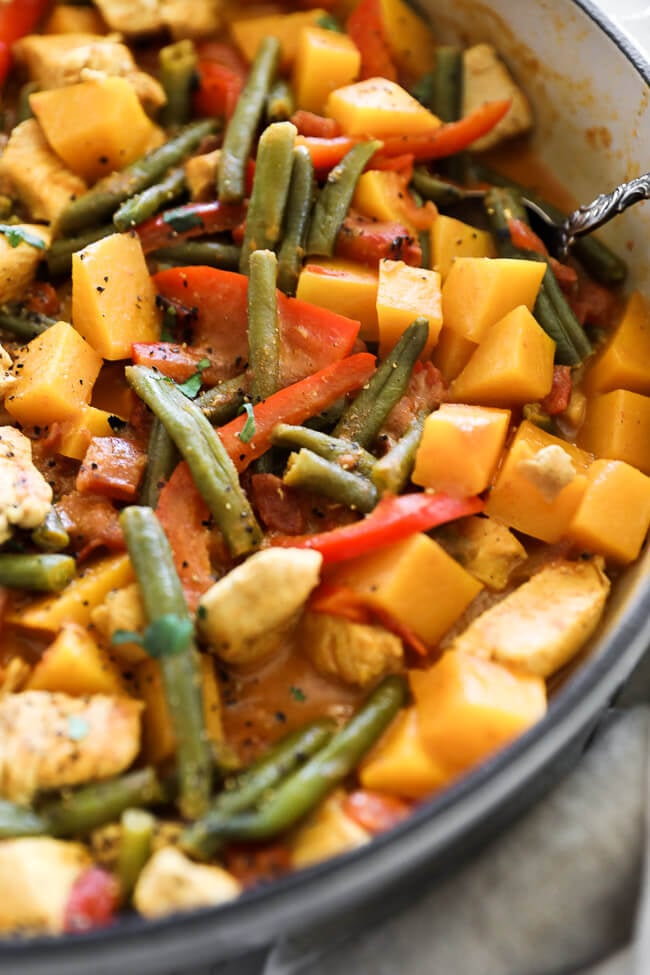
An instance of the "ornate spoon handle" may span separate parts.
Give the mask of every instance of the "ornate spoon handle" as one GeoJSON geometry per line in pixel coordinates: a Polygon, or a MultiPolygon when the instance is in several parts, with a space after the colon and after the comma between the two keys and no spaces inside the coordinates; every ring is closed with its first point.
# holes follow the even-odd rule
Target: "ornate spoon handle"
{"type": "Polygon", "coordinates": [[[617,187],[609,193],[599,195],[594,201],[579,208],[569,215],[559,228],[558,255],[561,260],[566,258],[570,245],[574,238],[593,231],[638,202],[650,198],[650,173],[646,173],[617,187]]]}

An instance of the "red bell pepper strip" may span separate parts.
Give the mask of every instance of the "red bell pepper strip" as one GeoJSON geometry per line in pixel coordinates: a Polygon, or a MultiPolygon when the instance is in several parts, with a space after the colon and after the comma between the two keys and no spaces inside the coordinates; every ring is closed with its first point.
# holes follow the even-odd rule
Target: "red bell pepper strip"
{"type": "Polygon", "coordinates": [[[131,441],[116,437],[93,437],[85,454],[75,482],[76,489],[83,494],[96,494],[128,502],[135,500],[138,487],[146,465],[146,453],[131,441]]]}
{"type": "MultiPolygon", "coordinates": [[[[161,297],[197,311],[193,323],[193,345],[210,349],[212,361],[224,364],[224,377],[242,372],[248,359],[247,277],[236,273],[208,267],[169,268],[155,275],[153,281],[161,297]]],[[[315,305],[286,296],[278,291],[277,296],[281,351],[280,378],[283,385],[289,385],[345,357],[351,352],[358,335],[359,323],[315,305]]]]}
{"type": "Polygon", "coordinates": [[[485,504],[479,497],[455,498],[442,493],[416,493],[397,496],[384,496],[371,513],[359,521],[331,531],[298,538],[294,536],[277,536],[272,540],[272,544],[316,550],[321,553],[325,563],[332,563],[354,558],[403,539],[417,532],[426,531],[443,524],[481,511],[485,504]]]}
{"type": "Polygon", "coordinates": [[[325,117],[299,108],[291,117],[291,122],[296,126],[298,133],[304,136],[310,136],[328,139],[335,138],[341,135],[342,131],[340,125],[335,119],[325,117]]]}
{"type": "Polygon", "coordinates": [[[555,365],[553,371],[553,378],[551,391],[542,400],[540,405],[545,412],[551,416],[557,415],[564,412],[568,408],[571,396],[572,388],[571,366],[555,365]]]}
{"type": "Polygon", "coordinates": [[[379,222],[349,210],[338,234],[335,245],[335,255],[377,268],[381,259],[400,260],[411,266],[420,267],[422,262],[422,250],[418,239],[402,224],[394,222],[379,222]]]}
{"type": "MultiPolygon", "coordinates": [[[[441,158],[453,155],[467,148],[475,141],[490,132],[507,113],[511,104],[509,98],[485,103],[461,120],[444,124],[430,134],[420,135],[405,135],[385,138],[381,149],[378,153],[379,160],[408,153],[413,155],[416,160],[421,161],[441,158]]],[[[374,159],[370,163],[374,167],[374,159]]]]}
{"type": "Polygon", "coordinates": [[[309,151],[314,169],[319,176],[328,172],[338,164],[358,140],[347,136],[340,136],[333,138],[325,138],[297,135],[295,142],[295,146],[304,146],[309,151]]]}
{"type": "Polygon", "coordinates": [[[120,890],[118,881],[113,875],[101,868],[93,866],[84,871],[73,884],[64,910],[63,928],[66,933],[77,933],[107,926],[115,920],[120,900],[120,890]]]}
{"type": "Polygon", "coordinates": [[[194,111],[198,116],[231,118],[240,95],[245,83],[243,76],[226,65],[208,60],[200,60],[197,66],[198,86],[193,98],[193,105],[194,111]]]}
{"type": "Polygon", "coordinates": [[[412,812],[412,804],[396,796],[368,790],[361,789],[348,794],[342,802],[342,811],[352,820],[373,835],[383,832],[394,827],[406,818],[412,812]]]}
{"type": "Polygon", "coordinates": [[[392,81],[397,81],[398,74],[386,38],[382,16],[380,0],[361,0],[346,22],[346,30],[349,36],[361,53],[361,64],[360,75],[361,79],[379,77],[392,81]]]}
{"type": "Polygon", "coordinates": [[[140,239],[145,254],[170,245],[198,236],[229,231],[241,224],[245,217],[245,209],[242,205],[224,203],[220,201],[190,203],[156,215],[137,225],[134,229],[140,239]]]}
{"type": "Polygon", "coordinates": [[[199,351],[183,345],[165,342],[154,342],[150,343],[132,343],[132,361],[136,364],[158,369],[159,372],[176,382],[182,383],[196,373],[199,362],[206,357],[199,351]]]}
{"type": "Polygon", "coordinates": [[[243,414],[220,428],[218,432],[229,455],[240,472],[244,470],[270,447],[272,430],[278,423],[301,424],[306,420],[332,405],[337,399],[360,388],[371,376],[375,369],[375,357],[368,353],[360,353],[334,363],[270,396],[254,407],[255,430],[251,440],[247,442],[241,441],[240,436],[249,418],[243,414]]]}
{"type": "Polygon", "coordinates": [[[407,184],[411,181],[413,175],[414,161],[414,156],[410,153],[405,153],[401,155],[381,157],[377,154],[372,160],[372,168],[387,171],[394,171],[402,175],[405,179],[407,184]]]}
{"type": "Polygon", "coordinates": [[[195,612],[200,597],[213,583],[209,549],[209,533],[210,513],[196,487],[188,465],[183,461],[177,465],[167,483],[162,488],[156,509],[156,513],[170,544],[174,561],[190,612],[195,612]]]}
{"type": "Polygon", "coordinates": [[[22,37],[32,32],[51,4],[48,0],[9,0],[9,2],[0,3],[0,41],[9,46],[22,37]]]}

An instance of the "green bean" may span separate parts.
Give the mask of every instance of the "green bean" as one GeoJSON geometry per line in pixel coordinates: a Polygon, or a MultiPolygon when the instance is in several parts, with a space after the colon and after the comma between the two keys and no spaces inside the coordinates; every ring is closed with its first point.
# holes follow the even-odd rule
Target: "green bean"
{"type": "Polygon", "coordinates": [[[13,838],[46,835],[48,831],[48,822],[32,810],[0,798],[0,840],[13,838]]]}
{"type": "Polygon", "coordinates": [[[56,323],[56,319],[37,313],[30,312],[23,308],[14,306],[5,306],[0,309],[0,331],[8,332],[18,340],[28,341],[40,334],[56,323]]]}
{"type": "Polygon", "coordinates": [[[247,770],[237,776],[213,801],[207,814],[201,819],[187,827],[180,836],[180,844],[183,850],[196,859],[209,859],[216,853],[220,845],[218,832],[223,821],[233,815],[250,809],[297,768],[329,742],[335,727],[334,722],[328,719],[321,719],[287,735],[273,746],[247,770]]]}
{"type": "Polygon", "coordinates": [[[285,79],[279,78],[271,85],[267,96],[265,109],[266,117],[269,123],[289,120],[295,110],[295,102],[291,86],[285,79]]]}
{"type": "Polygon", "coordinates": [[[280,355],[276,282],[277,276],[277,258],[271,250],[256,250],[250,256],[248,295],[248,324],[249,364],[251,372],[251,396],[253,403],[259,402],[278,391],[280,355]]]}
{"type": "Polygon", "coordinates": [[[162,488],[169,479],[178,461],[178,450],[159,417],[154,417],[149,437],[147,449],[147,464],[140,487],[138,497],[139,503],[155,509],[162,488]]]}
{"type": "Polygon", "coordinates": [[[262,116],[267,96],[276,73],[279,61],[280,47],[279,41],[275,37],[267,36],[260,44],[250,70],[247,82],[239,98],[234,112],[227,126],[219,159],[217,185],[219,199],[228,202],[239,202],[245,197],[245,172],[247,163],[251,153],[256,132],[262,116]]]}
{"type": "Polygon", "coordinates": [[[70,556],[55,554],[20,554],[8,553],[0,555],[0,585],[10,588],[26,589],[34,591],[53,592],[60,591],[74,578],[76,569],[75,559],[70,556]]]}
{"type": "MultiPolygon", "coordinates": [[[[614,285],[621,284],[627,276],[627,265],[594,235],[578,237],[572,245],[572,252],[580,261],[593,278],[606,285],[614,285]]],[[[480,163],[473,162],[473,168],[476,177],[495,186],[512,189],[547,214],[548,218],[555,223],[562,223],[567,214],[544,199],[530,189],[480,163]]]]}
{"type": "Polygon", "coordinates": [[[141,192],[132,196],[121,205],[114,214],[113,221],[115,227],[118,231],[122,232],[134,227],[155,214],[167,204],[176,199],[183,194],[186,188],[185,172],[183,168],[177,168],[171,170],[160,182],[148,187],[141,192]]]}
{"type": "Polygon", "coordinates": [[[87,246],[115,233],[115,227],[112,223],[89,230],[77,235],[56,240],[51,244],[47,252],[47,259],[48,271],[51,276],[57,277],[71,274],[73,254],[83,249],[87,246]]]}
{"type": "Polygon", "coordinates": [[[332,430],[335,425],[340,419],[344,412],[346,407],[346,400],[344,396],[335,401],[332,405],[314,416],[305,420],[303,425],[309,429],[321,432],[328,432],[332,430]]]}
{"type": "Polygon", "coordinates": [[[438,206],[443,207],[452,205],[461,201],[466,198],[466,191],[452,183],[447,182],[429,173],[425,166],[419,166],[414,168],[411,184],[424,199],[433,201],[438,206]]]}
{"type": "Polygon", "coordinates": [[[237,270],[239,264],[241,251],[237,245],[216,241],[190,240],[156,250],[150,256],[160,263],[168,264],[174,266],[194,265],[215,267],[227,270],[237,270]]]}
{"type": "Polygon", "coordinates": [[[418,101],[427,108],[431,107],[432,101],[434,94],[434,72],[427,72],[418,79],[409,89],[410,94],[418,101]]]}
{"type": "Polygon", "coordinates": [[[395,675],[385,678],[371,694],[359,711],[321,750],[297,771],[284,780],[258,810],[236,814],[224,820],[214,832],[214,836],[223,839],[261,841],[276,836],[294,825],[313,809],[350,774],[381,735],[403,705],[407,695],[407,684],[403,677],[395,675]]]}
{"type": "Polygon", "coordinates": [[[368,514],[376,505],[378,500],[376,489],[370,481],[361,475],[345,470],[335,462],[330,461],[304,448],[290,456],[283,482],[291,487],[297,487],[318,493],[352,509],[368,514]]]}
{"type": "Polygon", "coordinates": [[[305,245],[310,216],[315,196],[314,168],[309,151],[305,146],[296,146],[293,151],[293,160],[288,200],[285,213],[285,224],[280,247],[278,253],[278,288],[289,296],[295,294],[305,252],[305,245]]]}
{"type": "Polygon", "coordinates": [[[146,155],[121,171],[110,175],[101,180],[89,191],[68,205],[59,218],[58,231],[61,236],[76,234],[111,217],[124,201],[158,182],[169,169],[178,165],[195,150],[203,139],[217,130],[217,124],[214,120],[203,119],[189,125],[160,147],[151,151],[146,155]]]}
{"type": "Polygon", "coordinates": [[[153,768],[145,767],[108,780],[95,782],[72,791],[67,791],[60,798],[48,801],[39,807],[39,814],[48,824],[48,833],[60,838],[75,837],[88,834],[94,829],[118,819],[124,810],[133,806],[148,806],[166,801],[168,797],[153,768]]]}
{"type": "Polygon", "coordinates": [[[422,410],[411,422],[405,433],[389,451],[375,463],[371,476],[371,480],[380,494],[389,493],[397,495],[401,493],[408,483],[414,467],[417,450],[421,440],[427,412],[422,410]]]}
{"type": "Polygon", "coordinates": [[[185,39],[163,47],[159,53],[159,77],[167,100],[160,113],[160,123],[167,128],[186,124],[191,116],[193,90],[197,77],[197,54],[193,40],[185,39]]]}
{"type": "MultiPolygon", "coordinates": [[[[584,332],[561,293],[549,264],[547,267],[534,308],[534,314],[539,323],[556,344],[555,358],[560,364],[576,365],[589,354],[590,348],[584,332]]],[[[526,211],[516,192],[506,188],[493,188],[486,193],[484,204],[486,212],[499,254],[504,257],[544,261],[543,255],[518,248],[513,244],[509,228],[509,218],[515,218],[528,224],[526,211]]]]}
{"type": "MultiPolygon", "coordinates": [[[[175,739],[179,792],[179,808],[184,816],[192,818],[203,814],[207,807],[210,792],[212,760],[202,704],[200,667],[194,637],[190,636],[183,648],[161,653],[159,658],[164,694],[175,739]]],[[[151,508],[132,506],[121,511],[120,522],[142,598],[146,616],[150,625],[164,617],[173,616],[183,623],[191,621],[169,543],[161,525],[151,508]]],[[[128,802],[130,806],[142,803],[128,802]]]]}
{"type": "Polygon", "coordinates": [[[250,378],[248,373],[243,373],[235,377],[225,380],[214,387],[205,391],[198,396],[195,402],[212,424],[219,426],[225,424],[236,416],[250,390],[250,378]]]}
{"type": "Polygon", "coordinates": [[[338,165],[331,170],[315,204],[306,246],[306,254],[311,255],[332,256],[337,236],[348,211],[357,182],[366,165],[374,154],[382,145],[381,141],[373,140],[359,143],[351,148],[338,165]]]}
{"type": "Polygon", "coordinates": [[[128,900],[137,883],[140,873],[151,855],[156,822],[155,818],[145,810],[137,808],[129,808],[122,812],[120,845],[117,871],[122,895],[124,899],[128,900]]]}
{"type": "Polygon", "coordinates": [[[68,547],[70,540],[69,535],[64,526],[59,515],[54,507],[51,507],[41,525],[37,526],[31,533],[31,538],[34,544],[43,551],[52,552],[58,552],[68,547]]]}
{"type": "Polygon", "coordinates": [[[457,47],[440,45],[435,50],[435,66],[433,82],[432,98],[430,106],[432,111],[444,122],[453,122],[458,120],[462,113],[463,55],[461,49],[457,47]]]}
{"type": "Polygon", "coordinates": [[[222,531],[232,554],[236,556],[247,554],[259,545],[263,535],[240,483],[237,472],[220,439],[201,409],[184,395],[176,386],[152,370],[142,366],[129,366],[125,371],[128,383],[162,422],[189,466],[197,487],[222,531]]]}
{"type": "Polygon", "coordinates": [[[260,137],[257,151],[254,181],[246,218],[244,239],[242,244],[239,271],[248,275],[250,255],[257,250],[273,250],[280,239],[289,190],[295,138],[297,130],[291,122],[277,122],[267,127],[260,137]]]}
{"type": "Polygon", "coordinates": [[[355,472],[367,476],[371,475],[377,459],[368,451],[353,442],[332,436],[322,432],[304,427],[280,423],[275,426],[272,432],[271,439],[273,444],[293,450],[303,448],[307,449],[329,461],[337,463],[345,469],[351,469],[355,472]]]}
{"type": "Polygon", "coordinates": [[[334,436],[354,441],[367,448],[373,443],[390,412],[406,391],[414,367],[426,344],[429,329],[427,320],[419,317],[404,332],[390,354],[380,365],[371,379],[347,408],[334,430],[334,436]]]}
{"type": "Polygon", "coordinates": [[[35,116],[30,103],[30,96],[39,91],[40,87],[38,83],[33,81],[26,83],[20,88],[16,110],[16,117],[15,126],[35,116]]]}

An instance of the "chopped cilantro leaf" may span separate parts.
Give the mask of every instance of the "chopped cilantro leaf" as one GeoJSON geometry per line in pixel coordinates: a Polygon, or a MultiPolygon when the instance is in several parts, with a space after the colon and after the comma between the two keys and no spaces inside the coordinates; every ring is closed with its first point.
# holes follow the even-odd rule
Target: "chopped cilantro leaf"
{"type": "Polygon", "coordinates": [[[68,737],[73,741],[80,741],[89,733],[89,725],[85,718],[78,715],[71,715],[68,719],[68,737]]]}
{"type": "Polygon", "coordinates": [[[202,372],[211,365],[209,358],[202,358],[197,364],[197,371],[182,383],[177,384],[180,391],[188,398],[194,399],[200,390],[202,383],[202,372]]]}
{"type": "Polygon", "coordinates": [[[242,407],[239,412],[246,412],[247,416],[247,419],[239,436],[240,441],[244,443],[249,443],[255,435],[256,429],[253,406],[249,403],[245,403],[242,407]]]}
{"type": "Polygon", "coordinates": [[[0,224],[0,233],[6,237],[9,244],[12,248],[16,248],[22,243],[28,244],[38,249],[45,250],[46,245],[43,239],[33,234],[21,227],[17,225],[0,224]]]}
{"type": "Polygon", "coordinates": [[[316,22],[318,27],[322,29],[340,33],[343,32],[341,25],[335,17],[328,13],[324,13],[316,22]]]}
{"type": "Polygon", "coordinates": [[[306,700],[306,696],[303,690],[299,687],[295,686],[291,686],[289,689],[291,695],[294,700],[298,702],[303,702],[306,700]]]}
{"type": "Polygon", "coordinates": [[[150,657],[157,658],[175,655],[185,651],[192,637],[193,627],[190,620],[182,618],[175,614],[164,614],[150,624],[142,634],[133,631],[121,630],[116,630],[112,637],[112,643],[118,645],[128,642],[133,642],[143,647],[150,657]]]}
{"type": "Polygon", "coordinates": [[[196,227],[203,227],[204,223],[202,218],[199,214],[186,211],[184,208],[178,208],[167,211],[163,215],[163,221],[171,227],[176,233],[182,233],[187,231],[196,227]]]}

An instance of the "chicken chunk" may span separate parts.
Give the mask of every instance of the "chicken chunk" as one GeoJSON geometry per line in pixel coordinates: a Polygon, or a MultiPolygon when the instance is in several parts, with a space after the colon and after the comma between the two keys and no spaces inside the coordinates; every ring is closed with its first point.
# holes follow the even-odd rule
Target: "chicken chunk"
{"type": "Polygon", "coordinates": [[[445,550],[469,572],[490,589],[499,591],[505,588],[514,569],[526,559],[527,555],[525,548],[509,529],[488,517],[474,516],[444,527],[436,537],[445,550]]]}
{"type": "Polygon", "coordinates": [[[237,897],[241,892],[241,886],[234,876],[220,867],[193,863],[174,847],[165,847],[154,854],[145,866],[136,885],[133,898],[134,905],[141,915],[151,918],[161,917],[174,912],[222,904],[237,897]]]}
{"type": "Polygon", "coordinates": [[[199,3],[194,0],[94,0],[109,28],[122,32],[126,35],[136,35],[154,32],[167,28],[175,39],[206,36],[217,30],[221,24],[221,14],[222,0],[203,0],[199,3]]]}
{"type": "Polygon", "coordinates": [[[192,200],[205,200],[213,197],[221,149],[216,149],[210,152],[192,157],[184,164],[186,179],[192,200]]]}
{"type": "Polygon", "coordinates": [[[57,934],[63,931],[65,909],[73,886],[81,874],[93,865],[90,856],[82,844],[57,840],[47,837],[31,837],[0,841],[0,890],[6,893],[0,900],[0,932],[20,934],[57,934]]]}
{"type": "Polygon", "coordinates": [[[362,624],[324,613],[306,612],[302,620],[300,631],[302,644],[316,668],[323,675],[338,678],[344,682],[364,687],[383,675],[400,669],[403,659],[403,645],[401,639],[381,626],[362,624]]]}
{"type": "Polygon", "coordinates": [[[575,562],[559,561],[543,569],[511,594],[479,616],[451,645],[452,650],[487,658],[522,669],[541,677],[548,677],[570,661],[593,632],[601,617],[610,587],[610,583],[598,560],[575,562]]]}
{"type": "Polygon", "coordinates": [[[0,159],[0,192],[17,197],[28,209],[33,219],[54,223],[70,201],[86,192],[87,186],[83,180],[69,169],[50,147],[37,120],[27,119],[12,130],[8,143],[0,159]]]}
{"type": "Polygon", "coordinates": [[[40,790],[50,790],[111,777],[121,772],[132,763],[139,750],[141,703],[126,697],[115,698],[107,696],[73,697],[66,694],[43,691],[28,691],[4,697],[0,702],[0,796],[25,804],[40,790]]]}
{"type": "MultiPolygon", "coordinates": [[[[135,633],[142,633],[146,627],[147,621],[138,584],[133,583],[125,587],[110,591],[103,602],[91,611],[91,621],[101,636],[110,644],[113,636],[119,629],[135,633]]],[[[147,653],[140,644],[130,641],[113,646],[113,654],[125,663],[140,663],[149,659],[147,653]]]]}
{"type": "Polygon", "coordinates": [[[147,73],[139,70],[128,47],[112,37],[88,34],[32,35],[20,39],[14,46],[13,50],[17,61],[25,67],[31,80],[43,90],[63,87],[99,77],[115,76],[125,78],[129,81],[145,109],[150,112],[156,111],[166,100],[164,90],[158,81],[147,73]]]}
{"type": "Polygon", "coordinates": [[[237,567],[216,583],[201,597],[197,613],[199,632],[208,644],[211,651],[229,663],[247,664],[271,654],[278,650],[294,627],[309,595],[318,583],[322,557],[320,553],[292,548],[271,548],[259,552],[237,567]]]}
{"type": "Polygon", "coordinates": [[[349,817],[341,806],[346,794],[343,790],[338,790],[321,804],[293,834],[289,840],[292,854],[292,863],[295,868],[303,868],[363,845],[371,839],[369,833],[349,817]]]}
{"type": "Polygon", "coordinates": [[[533,118],[530,102],[522,90],[518,87],[494,48],[490,44],[482,43],[466,49],[463,58],[464,69],[463,76],[463,116],[468,115],[486,102],[503,99],[511,99],[511,107],[505,116],[490,133],[475,141],[472,146],[473,150],[482,151],[493,147],[501,141],[527,132],[532,126],[533,118]]]}
{"type": "Polygon", "coordinates": [[[540,493],[546,502],[552,503],[560,492],[575,478],[577,472],[570,455],[559,445],[553,444],[545,447],[536,452],[532,457],[520,460],[517,466],[517,472],[523,474],[540,493]]]}
{"type": "Polygon", "coordinates": [[[14,427],[0,426],[0,545],[11,537],[13,526],[28,529],[33,529],[42,523],[50,510],[52,501],[52,489],[45,479],[32,462],[32,450],[31,441],[14,427]]]}

